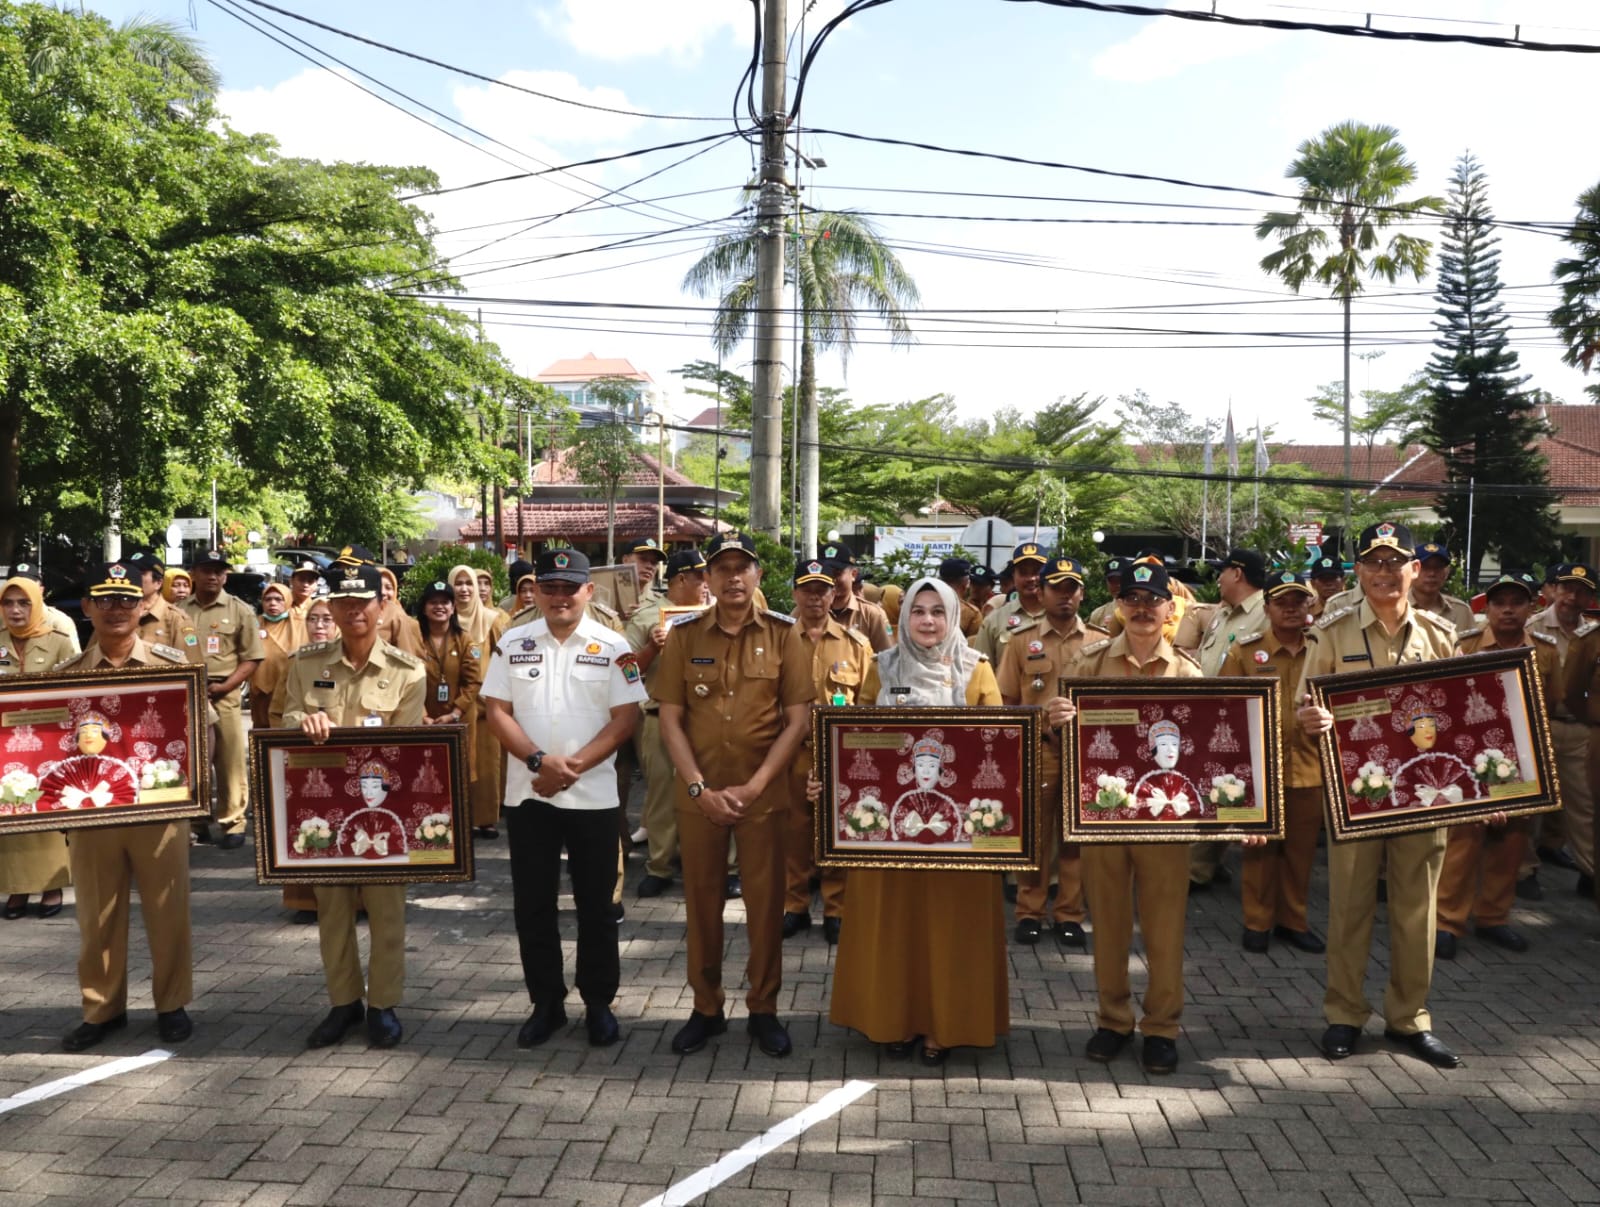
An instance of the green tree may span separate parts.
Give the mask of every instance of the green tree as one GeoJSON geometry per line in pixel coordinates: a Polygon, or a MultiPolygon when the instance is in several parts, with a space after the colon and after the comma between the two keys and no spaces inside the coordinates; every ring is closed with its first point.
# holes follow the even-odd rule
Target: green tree
{"type": "Polygon", "coordinates": [[[616,421],[606,421],[578,429],[567,459],[582,484],[605,501],[607,508],[607,565],[615,564],[615,538],[616,504],[624,479],[635,464],[635,445],[633,437],[626,424],[616,421]]]}
{"type": "MultiPolygon", "coordinates": [[[[1420,280],[1426,270],[1431,242],[1413,235],[1395,233],[1384,243],[1380,233],[1409,216],[1442,209],[1444,201],[1430,195],[1402,202],[1399,194],[1413,184],[1417,174],[1394,128],[1346,121],[1301,144],[1285,175],[1298,181],[1302,195],[1295,212],[1268,212],[1256,228],[1257,239],[1278,241],[1279,247],[1259,261],[1262,270],[1281,279],[1297,293],[1310,281],[1325,287],[1341,305],[1343,316],[1343,419],[1346,479],[1352,476],[1350,402],[1351,319],[1353,298],[1363,289],[1363,274],[1393,283],[1405,272],[1420,280]]],[[[1348,534],[1351,520],[1351,490],[1344,491],[1343,528],[1348,534]]]]}
{"type": "MultiPolygon", "coordinates": [[[[815,352],[837,347],[846,360],[857,336],[860,315],[870,312],[882,320],[894,344],[909,344],[914,339],[905,311],[920,300],[914,281],[868,221],[849,212],[806,212],[785,222],[791,250],[786,260],[799,294],[801,341],[798,381],[800,482],[802,546],[816,547],[819,516],[821,423],[816,381],[815,352]]],[[[718,237],[685,277],[684,286],[699,296],[719,299],[713,337],[721,350],[728,353],[743,340],[758,302],[756,271],[760,238],[759,221],[754,215],[744,227],[718,237]]]]}
{"type": "MultiPolygon", "coordinates": [[[[1571,251],[1555,265],[1553,276],[1560,286],[1562,301],[1549,315],[1549,320],[1565,345],[1563,361],[1588,375],[1600,353],[1600,184],[1583,192],[1578,199],[1578,212],[1571,228],[1564,237],[1571,251]]],[[[1600,403],[1600,384],[1590,384],[1585,391],[1600,403]]]]}
{"type": "MultiPolygon", "coordinates": [[[[1417,371],[1397,390],[1364,389],[1360,392],[1361,413],[1351,416],[1351,435],[1365,447],[1365,466],[1361,475],[1369,481],[1374,479],[1375,446],[1387,437],[1402,447],[1422,439],[1427,422],[1429,381],[1426,371],[1417,371]]],[[[1310,399],[1315,419],[1341,428],[1344,422],[1343,382],[1324,383],[1310,399]]]]}
{"type": "Polygon", "coordinates": [[[1498,237],[1494,231],[1485,175],[1473,155],[1462,154],[1453,173],[1440,257],[1435,348],[1428,370],[1431,387],[1426,441],[1445,462],[1447,482],[1459,489],[1442,493],[1434,504],[1452,537],[1472,541],[1464,565],[1467,583],[1475,583],[1485,548],[1525,561],[1528,551],[1549,549],[1556,542],[1556,524],[1550,505],[1547,465],[1535,442],[1550,429],[1537,415],[1532,397],[1523,390],[1528,378],[1520,374],[1517,354],[1508,347],[1508,322],[1500,302],[1498,237]],[[1526,487],[1481,494],[1459,488],[1470,486],[1526,487]]]}

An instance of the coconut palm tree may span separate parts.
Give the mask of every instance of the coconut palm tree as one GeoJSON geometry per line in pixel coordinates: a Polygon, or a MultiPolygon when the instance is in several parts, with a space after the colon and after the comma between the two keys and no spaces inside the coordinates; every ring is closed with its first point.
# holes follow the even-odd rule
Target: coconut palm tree
{"type": "MultiPolygon", "coordinates": [[[[786,223],[791,281],[798,280],[801,330],[800,364],[797,387],[800,426],[799,473],[802,484],[802,544],[807,550],[817,547],[819,476],[816,351],[837,348],[846,360],[857,337],[860,315],[871,312],[884,322],[893,343],[908,346],[914,339],[905,311],[920,301],[916,284],[870,222],[849,212],[806,212],[786,223]]],[[[758,298],[756,271],[759,244],[758,221],[753,217],[746,226],[718,237],[685,277],[684,287],[699,296],[719,299],[712,337],[724,354],[738,345],[747,333],[758,298]]]]}
{"type": "MultiPolygon", "coordinates": [[[[1444,199],[1430,195],[1403,202],[1398,195],[1413,184],[1417,174],[1394,128],[1345,121],[1302,143],[1285,175],[1299,182],[1301,195],[1296,211],[1267,213],[1255,229],[1258,239],[1277,239],[1279,247],[1260,261],[1260,267],[1298,292],[1310,281],[1328,288],[1343,310],[1343,391],[1344,475],[1347,481],[1352,477],[1350,398],[1351,317],[1353,297],[1364,289],[1363,275],[1394,283],[1403,272],[1420,280],[1427,269],[1432,242],[1414,235],[1395,233],[1384,242],[1379,232],[1424,211],[1442,212],[1444,199]]],[[[1344,494],[1343,539],[1350,540],[1351,491],[1347,484],[1344,494]]]]}
{"type": "MultiPolygon", "coordinates": [[[[126,52],[137,62],[157,69],[167,78],[184,86],[196,101],[212,99],[222,84],[220,73],[206,55],[202,43],[176,22],[141,14],[128,19],[107,34],[107,40],[126,52]]],[[[69,45],[46,37],[30,47],[29,72],[37,83],[58,71],[69,45]]]]}
{"type": "MultiPolygon", "coordinates": [[[[1553,274],[1561,289],[1562,303],[1550,313],[1549,320],[1566,346],[1562,361],[1588,374],[1600,356],[1600,184],[1583,192],[1578,199],[1579,211],[1571,229],[1564,237],[1572,255],[1557,261],[1553,274]]],[[[1586,390],[1600,402],[1600,386],[1590,385],[1586,390]]]]}

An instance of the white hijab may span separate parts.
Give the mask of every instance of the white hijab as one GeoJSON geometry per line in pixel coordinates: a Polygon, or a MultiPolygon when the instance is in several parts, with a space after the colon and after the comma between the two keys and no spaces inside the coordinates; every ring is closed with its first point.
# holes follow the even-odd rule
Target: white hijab
{"type": "Polygon", "coordinates": [[[878,654],[876,662],[881,684],[876,705],[965,706],[968,683],[982,656],[970,648],[960,628],[960,604],[952,588],[938,579],[926,577],[916,580],[907,590],[901,602],[897,644],[878,654]],[[944,604],[948,625],[947,635],[933,647],[920,647],[911,639],[910,620],[914,602],[921,592],[933,589],[944,604]]]}

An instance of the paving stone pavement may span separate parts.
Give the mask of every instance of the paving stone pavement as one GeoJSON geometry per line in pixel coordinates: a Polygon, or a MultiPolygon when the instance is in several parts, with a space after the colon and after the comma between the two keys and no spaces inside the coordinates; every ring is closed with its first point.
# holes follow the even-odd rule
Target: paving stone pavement
{"type": "MultiPolygon", "coordinates": [[[[354,1035],[339,1049],[306,1052],[303,1037],[326,1008],[314,927],[295,926],[272,890],[255,885],[250,850],[195,849],[196,1035],[165,1062],[0,1114],[0,1207],[46,1204],[576,1204],[637,1207],[854,1078],[874,1082],[875,1090],[695,1201],[751,1207],[839,1204],[1332,1204],[1600,1202],[1600,1047],[1596,1041],[1600,929],[1593,908],[1570,894],[1571,873],[1544,872],[1549,899],[1516,915],[1535,947],[1520,957],[1465,939],[1457,962],[1439,965],[1432,996],[1437,1030],[1464,1055],[1461,1069],[1440,1073],[1385,1043],[1374,1021],[1357,1056],[1334,1066],[1317,1054],[1323,962],[1276,945],[1266,957],[1240,951],[1237,895],[1229,888],[1191,897],[1181,1071],[1153,1079],[1130,1053],[1110,1069],[1082,1059],[1094,1004],[1090,957],[1044,943],[1011,949],[1012,1034],[991,1051],[956,1051],[942,1070],[883,1058],[874,1046],[825,1022],[831,957],[817,927],[786,944],[782,1009],[797,1044],[789,1060],[764,1058],[745,1037],[738,989],[730,1033],[693,1058],[674,1058],[669,1037],[687,1015],[681,891],[644,903],[626,895],[619,1046],[589,1049],[579,1022],[539,1050],[518,1051],[514,1033],[528,1011],[513,932],[505,841],[480,846],[478,882],[411,890],[404,1045],[382,1054],[354,1035]]],[[[0,1097],[157,1047],[143,938],[136,925],[131,1026],[88,1055],[62,1054],[58,1038],[76,1022],[76,927],[71,906],[55,920],[0,923],[0,1097]]],[[[736,983],[743,966],[742,908],[731,902],[727,968],[736,983]]],[[[1312,923],[1321,930],[1327,893],[1320,859],[1312,923]]],[[[1375,960],[1368,992],[1378,1001],[1382,966],[1375,960]]]]}

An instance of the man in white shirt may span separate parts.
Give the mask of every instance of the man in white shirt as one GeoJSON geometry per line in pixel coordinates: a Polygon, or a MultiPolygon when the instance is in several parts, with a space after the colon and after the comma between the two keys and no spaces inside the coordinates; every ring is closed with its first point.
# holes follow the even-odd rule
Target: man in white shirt
{"type": "Polygon", "coordinates": [[[535,568],[539,619],[506,631],[492,657],[482,691],[490,727],[508,755],[504,804],[513,882],[514,912],[525,979],[534,1010],[518,1032],[518,1046],[528,1048],[544,1042],[567,1022],[558,911],[561,850],[566,848],[578,923],[575,984],[584,1003],[589,1042],[596,1047],[616,1043],[621,1033],[610,1007],[620,980],[617,923],[612,907],[619,843],[615,751],[633,735],[646,694],[637,660],[625,638],[585,615],[593,591],[587,558],[574,549],[541,552],[535,568]]]}

